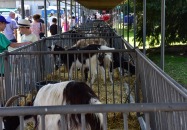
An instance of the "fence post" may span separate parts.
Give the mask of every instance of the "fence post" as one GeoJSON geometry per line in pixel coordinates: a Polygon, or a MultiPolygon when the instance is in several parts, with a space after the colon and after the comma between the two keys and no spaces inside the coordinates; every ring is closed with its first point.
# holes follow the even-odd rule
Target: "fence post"
{"type": "Polygon", "coordinates": [[[10,67],[11,67],[9,63],[10,58],[9,53],[8,51],[5,51],[4,64],[4,69],[5,73],[4,71],[5,81],[5,90],[6,100],[10,98],[11,96],[11,78],[10,67]]]}
{"type": "Polygon", "coordinates": [[[3,130],[3,123],[1,123],[2,122],[3,122],[2,116],[1,118],[0,116],[0,130],[3,130]]]}

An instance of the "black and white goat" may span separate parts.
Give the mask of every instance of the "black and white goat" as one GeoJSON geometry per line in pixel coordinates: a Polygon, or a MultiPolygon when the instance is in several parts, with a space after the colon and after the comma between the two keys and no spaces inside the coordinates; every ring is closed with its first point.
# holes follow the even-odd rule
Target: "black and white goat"
{"type": "MultiPolygon", "coordinates": [[[[65,64],[68,69],[69,67],[69,75],[70,81],[72,78],[72,74],[74,69],[78,68],[82,68],[83,69],[85,73],[85,79],[87,82],[87,77],[86,74],[88,72],[84,70],[88,70],[91,72],[91,82],[93,85],[95,78],[95,77],[97,74],[97,68],[99,67],[100,70],[103,77],[104,83],[105,81],[105,70],[103,66],[100,64],[103,64],[99,62],[97,53],[84,53],[82,54],[63,54],[59,55],[63,64],[65,64]],[[97,65],[98,64],[100,65],[97,65]]],[[[114,50],[114,48],[111,48],[106,46],[100,45],[92,44],[83,48],[79,48],[79,49],[76,47],[71,48],[66,50],[66,49],[61,47],[57,45],[54,45],[48,48],[52,51],[70,51],[74,50],[81,51],[85,51],[85,50],[89,52],[89,50],[114,50]]],[[[107,61],[111,62],[112,60],[112,55],[110,52],[106,52],[104,56],[104,60],[102,61],[107,61]]]]}
{"type": "MultiPolygon", "coordinates": [[[[68,105],[89,104],[101,104],[97,96],[94,92],[87,84],[83,82],[69,81],[65,81],[60,83],[52,84],[48,84],[42,87],[38,92],[35,98],[33,107],[34,106],[47,106],[64,105],[68,105]]],[[[85,126],[86,130],[103,130],[103,114],[99,113],[88,113],[86,114],[85,115],[85,126]]],[[[46,115],[45,118],[45,130],[60,130],[64,127],[62,126],[61,125],[62,119],[60,115],[61,114],[54,114],[50,115],[46,115]]],[[[65,119],[67,123],[65,127],[69,130],[80,130],[82,125],[81,124],[81,115],[79,114],[67,114],[65,118],[65,119]]],[[[19,117],[17,116],[6,116],[8,117],[3,117],[3,120],[4,130],[19,130],[20,122],[19,117]]],[[[41,124],[41,118],[38,114],[37,118],[36,116],[27,115],[29,116],[24,116],[24,121],[25,125],[28,121],[32,121],[34,123],[34,127],[38,130],[43,130],[41,124]]],[[[20,97],[20,95],[16,95],[9,100],[5,106],[6,107],[8,107],[15,100],[20,97]]]]}
{"type": "MultiPolygon", "coordinates": [[[[18,116],[5,116],[7,117],[3,117],[3,125],[4,129],[2,130],[19,130],[20,122],[20,120],[18,116]]],[[[12,97],[6,102],[6,103],[4,107],[7,107],[11,106],[14,101],[21,97],[27,98],[26,97],[25,95],[16,95],[12,97]]],[[[34,121],[35,124],[36,122],[36,116],[26,115],[28,116],[24,116],[24,124],[26,127],[27,122],[34,121]]],[[[32,103],[34,102],[29,102],[29,103],[25,105],[27,106],[32,106],[32,103]]]]}
{"type": "MultiPolygon", "coordinates": [[[[96,95],[93,91],[87,84],[83,82],[69,81],[65,81],[59,83],[53,84],[49,84],[44,86],[39,90],[37,94],[34,102],[34,106],[47,106],[64,105],[68,105],[89,104],[101,104],[101,103],[96,95]]],[[[91,114],[92,113],[86,114],[85,115],[85,126],[86,130],[102,130],[103,128],[103,114],[99,113],[95,113],[91,114]]],[[[61,114],[54,114],[52,115],[46,115],[45,118],[45,130],[60,130],[65,127],[61,125],[62,123],[62,119],[60,115],[61,114]]],[[[67,130],[80,130],[81,128],[81,115],[79,114],[67,114],[65,118],[66,126],[67,130]]],[[[38,115],[38,130],[42,130],[41,119],[40,115],[39,117],[38,115]]]]}
{"type": "Polygon", "coordinates": [[[132,60],[131,62],[131,58],[132,59],[131,55],[128,54],[120,55],[120,53],[114,52],[112,54],[113,58],[113,62],[111,62],[110,67],[110,78],[111,82],[113,82],[112,77],[113,70],[117,68],[119,69],[121,74],[124,76],[125,73],[125,69],[128,73],[128,74],[133,75],[135,75],[135,66],[132,60]],[[124,56],[125,55],[126,55],[126,57],[124,56]]]}

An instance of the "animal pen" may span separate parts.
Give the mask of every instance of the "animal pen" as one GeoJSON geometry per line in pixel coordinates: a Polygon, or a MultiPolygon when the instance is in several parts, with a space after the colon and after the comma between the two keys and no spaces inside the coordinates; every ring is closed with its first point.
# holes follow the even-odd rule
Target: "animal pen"
{"type": "MultiPolygon", "coordinates": [[[[103,113],[104,117],[103,122],[103,129],[116,130],[124,129],[125,130],[129,129],[132,130],[138,129],[147,130],[187,130],[187,91],[180,85],[172,79],[137,49],[133,49],[127,42],[105,23],[101,21],[95,21],[79,26],[75,31],[71,31],[54,36],[45,38],[39,41],[11,52],[6,52],[0,55],[2,62],[1,67],[3,64],[5,69],[4,78],[1,76],[1,87],[5,82],[5,88],[1,88],[1,105],[4,106],[5,102],[11,97],[15,95],[27,95],[26,101],[22,98],[12,103],[12,106],[17,105],[21,106],[7,108],[3,107],[0,108],[0,122],[2,122],[4,116],[19,116],[20,122],[20,130],[24,129],[23,121],[24,119],[24,115],[41,115],[43,128],[45,124],[44,119],[45,115],[50,114],[60,114],[63,120],[66,114],[81,114],[82,130],[85,130],[85,113],[103,113]],[[128,68],[123,76],[120,67],[116,69],[112,72],[113,83],[109,80],[109,67],[105,65],[105,83],[101,77],[99,68],[97,71],[97,75],[93,85],[90,81],[90,71],[88,74],[88,79],[87,83],[94,91],[98,96],[103,104],[101,105],[78,105],[56,106],[29,107],[23,105],[27,102],[32,101],[39,88],[48,83],[54,83],[69,80],[68,68],[65,67],[60,59],[60,54],[67,54],[67,59],[70,54],[81,54],[88,53],[90,56],[92,52],[98,54],[107,52],[118,53],[118,56],[125,58],[128,62],[128,68]],[[79,39],[98,39],[100,38],[104,39],[107,43],[107,46],[116,48],[113,50],[65,51],[49,51],[48,47],[52,45],[58,45],[62,47],[69,48],[75,44],[79,39]],[[131,63],[135,64],[135,75],[131,75],[128,70],[131,63]],[[57,55],[56,60],[54,60],[54,55],[57,55]]],[[[76,81],[84,81],[83,75],[83,71],[78,69],[74,69],[72,79],[76,81]]],[[[0,123],[0,130],[2,130],[2,123],[0,123]]]]}

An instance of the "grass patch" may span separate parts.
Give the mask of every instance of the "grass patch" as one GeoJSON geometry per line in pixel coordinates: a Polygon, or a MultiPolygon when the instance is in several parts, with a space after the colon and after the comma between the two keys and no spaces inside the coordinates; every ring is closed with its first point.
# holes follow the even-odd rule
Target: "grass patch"
{"type": "MultiPolygon", "coordinates": [[[[186,81],[187,77],[187,58],[184,56],[173,54],[166,54],[165,57],[165,65],[164,70],[166,73],[180,84],[186,88],[187,88],[187,79],[186,81]]],[[[153,61],[153,62],[159,66],[160,66],[160,55],[156,54],[151,54],[147,56],[153,61]]]]}

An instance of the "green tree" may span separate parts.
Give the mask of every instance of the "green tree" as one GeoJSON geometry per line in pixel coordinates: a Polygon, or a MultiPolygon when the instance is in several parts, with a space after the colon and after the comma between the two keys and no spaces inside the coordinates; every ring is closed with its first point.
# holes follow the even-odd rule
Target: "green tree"
{"type": "MultiPolygon", "coordinates": [[[[166,19],[165,28],[165,43],[166,45],[170,45],[173,43],[177,43],[182,42],[183,44],[187,44],[187,0],[166,0],[165,21],[166,19]]],[[[146,3],[147,4],[146,9],[147,16],[146,19],[146,38],[150,46],[151,45],[152,46],[160,44],[161,26],[161,0],[147,0],[146,3]]],[[[138,45],[142,45],[143,39],[143,0],[137,0],[136,2],[137,16],[137,40],[140,44],[138,45]]]]}

